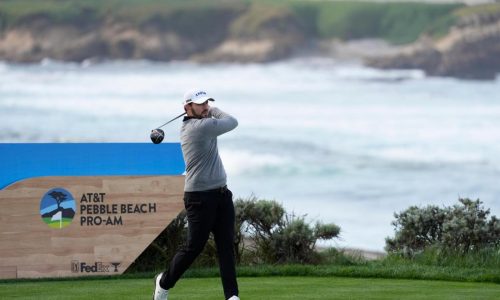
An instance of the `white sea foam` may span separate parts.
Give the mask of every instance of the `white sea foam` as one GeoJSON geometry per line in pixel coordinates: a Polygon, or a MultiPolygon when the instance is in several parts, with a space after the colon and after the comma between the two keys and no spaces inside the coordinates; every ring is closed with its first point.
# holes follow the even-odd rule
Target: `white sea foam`
{"type": "MultiPolygon", "coordinates": [[[[401,210],[411,205],[452,204],[460,197],[481,198],[497,217],[500,213],[500,156],[500,80],[483,82],[427,77],[420,70],[392,71],[377,70],[321,58],[310,58],[262,65],[256,64],[241,65],[233,64],[200,65],[189,63],[120,62],[69,64],[46,60],[38,65],[13,65],[0,62],[0,142],[149,142],[149,130],[182,113],[182,95],[184,90],[198,86],[205,88],[216,98],[215,105],[235,115],[240,122],[236,131],[220,136],[219,146],[234,195],[245,197],[251,194],[280,201],[288,208],[326,222],[335,222],[344,229],[342,245],[363,247],[379,250],[383,248],[384,238],[392,232],[390,221],[394,211],[401,210]]],[[[178,141],[179,120],[165,127],[166,141],[178,141]]]]}
{"type": "Polygon", "coordinates": [[[292,163],[285,158],[271,154],[265,154],[261,155],[240,149],[236,151],[220,150],[220,154],[224,164],[225,168],[230,175],[239,176],[258,172],[264,168],[269,169],[282,167],[292,163]]]}

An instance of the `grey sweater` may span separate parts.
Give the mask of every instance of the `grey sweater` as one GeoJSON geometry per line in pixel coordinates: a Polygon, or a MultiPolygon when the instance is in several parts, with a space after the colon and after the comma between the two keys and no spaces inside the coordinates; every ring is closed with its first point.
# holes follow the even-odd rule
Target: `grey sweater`
{"type": "Polygon", "coordinates": [[[217,140],[217,136],[221,135],[237,127],[238,123],[235,118],[215,107],[211,107],[207,118],[198,119],[186,117],[183,122],[180,133],[181,146],[186,167],[185,188],[183,189],[187,192],[210,190],[226,185],[226,174],[221,160],[218,153],[217,140]]]}

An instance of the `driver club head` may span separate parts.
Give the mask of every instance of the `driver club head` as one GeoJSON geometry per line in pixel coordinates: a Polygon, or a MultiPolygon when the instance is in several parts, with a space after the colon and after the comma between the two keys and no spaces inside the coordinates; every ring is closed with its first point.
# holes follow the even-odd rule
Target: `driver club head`
{"type": "Polygon", "coordinates": [[[151,132],[150,136],[151,140],[154,144],[158,144],[162,142],[164,138],[164,131],[161,129],[153,129],[151,132]]]}

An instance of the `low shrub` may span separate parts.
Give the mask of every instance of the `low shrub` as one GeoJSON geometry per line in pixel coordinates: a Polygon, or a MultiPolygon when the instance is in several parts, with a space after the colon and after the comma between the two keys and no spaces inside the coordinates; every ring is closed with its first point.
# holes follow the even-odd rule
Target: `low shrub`
{"type": "MultiPolygon", "coordinates": [[[[235,211],[236,215],[234,248],[237,261],[240,265],[245,265],[287,263],[317,263],[322,262],[324,257],[315,250],[317,240],[329,240],[338,236],[340,229],[337,225],[317,223],[313,225],[305,221],[305,217],[298,217],[287,213],[283,207],[275,201],[259,200],[254,197],[246,199],[236,199],[235,204],[235,211]]],[[[184,247],[187,234],[187,219],[186,212],[182,211],[172,222],[143,252],[127,270],[132,273],[164,269],[178,250],[184,247]]],[[[212,236],[211,236],[203,251],[193,264],[194,267],[208,267],[217,265],[216,247],[212,236]]]]}
{"type": "Polygon", "coordinates": [[[332,223],[328,224],[317,223],[313,226],[305,220],[305,216],[297,216],[285,212],[284,208],[280,204],[275,201],[265,200],[258,200],[254,197],[244,200],[239,198],[235,203],[235,208],[237,212],[237,230],[249,243],[241,247],[246,251],[240,252],[247,256],[243,261],[254,264],[258,264],[265,263],[269,264],[280,263],[320,263],[320,257],[315,249],[317,240],[330,240],[339,236],[340,230],[338,226],[332,223]]]}
{"type": "Polygon", "coordinates": [[[489,218],[490,210],[485,210],[480,200],[473,201],[469,199],[459,199],[459,204],[449,207],[428,206],[423,208],[413,206],[402,212],[394,215],[396,220],[391,223],[395,228],[395,238],[386,238],[386,251],[394,253],[398,253],[410,257],[432,247],[447,253],[459,253],[464,254],[489,248],[500,246],[500,220],[493,216],[489,218]]]}

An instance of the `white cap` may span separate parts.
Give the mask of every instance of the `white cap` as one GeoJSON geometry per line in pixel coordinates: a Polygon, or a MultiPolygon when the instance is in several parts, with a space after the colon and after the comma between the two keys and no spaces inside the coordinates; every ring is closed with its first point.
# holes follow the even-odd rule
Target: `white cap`
{"type": "Polygon", "coordinates": [[[208,100],[211,101],[215,101],[213,98],[208,95],[206,91],[198,89],[194,89],[187,91],[184,95],[184,99],[183,104],[186,105],[190,103],[202,104],[208,100]]]}

